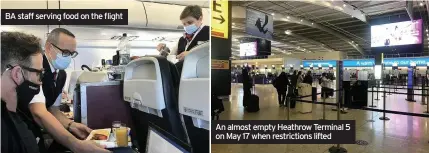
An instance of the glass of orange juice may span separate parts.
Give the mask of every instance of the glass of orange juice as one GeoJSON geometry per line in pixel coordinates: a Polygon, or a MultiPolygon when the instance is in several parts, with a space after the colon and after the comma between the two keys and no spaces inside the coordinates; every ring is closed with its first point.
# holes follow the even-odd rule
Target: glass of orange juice
{"type": "Polygon", "coordinates": [[[122,123],[120,127],[115,128],[114,133],[116,139],[116,143],[118,147],[128,147],[128,129],[125,124],[122,123]]]}

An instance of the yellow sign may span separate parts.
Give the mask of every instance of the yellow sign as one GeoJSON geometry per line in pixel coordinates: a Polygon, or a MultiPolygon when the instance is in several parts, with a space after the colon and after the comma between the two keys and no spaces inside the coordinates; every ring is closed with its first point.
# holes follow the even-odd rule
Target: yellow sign
{"type": "Polygon", "coordinates": [[[211,60],[211,65],[212,69],[229,69],[229,60],[211,60]]]}
{"type": "Polygon", "coordinates": [[[228,10],[229,6],[229,1],[227,0],[212,0],[211,11],[211,32],[212,36],[221,38],[228,39],[229,31],[228,32],[229,26],[228,28],[229,22],[229,14],[228,10]]]}

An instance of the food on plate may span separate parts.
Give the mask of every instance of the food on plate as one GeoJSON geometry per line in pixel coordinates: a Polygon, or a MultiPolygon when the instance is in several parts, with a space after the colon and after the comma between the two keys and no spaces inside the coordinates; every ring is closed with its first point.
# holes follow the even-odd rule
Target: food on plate
{"type": "Polygon", "coordinates": [[[93,130],[88,137],[87,140],[101,141],[105,141],[109,139],[110,131],[112,130],[108,129],[96,129],[98,130],[93,130]]]}
{"type": "Polygon", "coordinates": [[[93,140],[107,140],[108,139],[107,135],[101,134],[94,134],[92,138],[90,139],[93,140]]]}

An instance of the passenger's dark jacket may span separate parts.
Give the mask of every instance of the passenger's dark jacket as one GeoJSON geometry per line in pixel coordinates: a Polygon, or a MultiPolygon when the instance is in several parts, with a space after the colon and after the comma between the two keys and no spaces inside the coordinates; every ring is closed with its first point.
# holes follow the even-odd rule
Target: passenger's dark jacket
{"type": "Polygon", "coordinates": [[[39,153],[39,150],[36,139],[35,137],[26,124],[17,113],[9,111],[6,107],[6,103],[2,101],[1,116],[1,152],[4,153],[39,153]]]}
{"type": "Polygon", "coordinates": [[[287,90],[287,86],[290,84],[288,79],[285,73],[281,73],[273,82],[274,87],[278,90],[276,91],[282,92],[286,92],[287,90]]]}
{"type": "Polygon", "coordinates": [[[312,85],[313,79],[311,75],[306,75],[304,78],[303,83],[309,84],[312,85]]]}
{"type": "Polygon", "coordinates": [[[297,86],[298,75],[295,74],[291,76],[291,85],[295,87],[297,86]]]}

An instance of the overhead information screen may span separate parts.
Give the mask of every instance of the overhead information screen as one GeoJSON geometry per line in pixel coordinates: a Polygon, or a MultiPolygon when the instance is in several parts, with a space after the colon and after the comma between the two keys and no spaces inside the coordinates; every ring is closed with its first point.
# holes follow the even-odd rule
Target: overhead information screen
{"type": "Polygon", "coordinates": [[[257,54],[257,42],[248,42],[246,43],[241,43],[240,46],[240,56],[256,56],[257,54]]]}
{"type": "Polygon", "coordinates": [[[419,20],[399,22],[373,26],[371,26],[371,47],[378,47],[395,46],[404,45],[421,44],[422,42],[422,21],[420,18],[419,20]]]}

